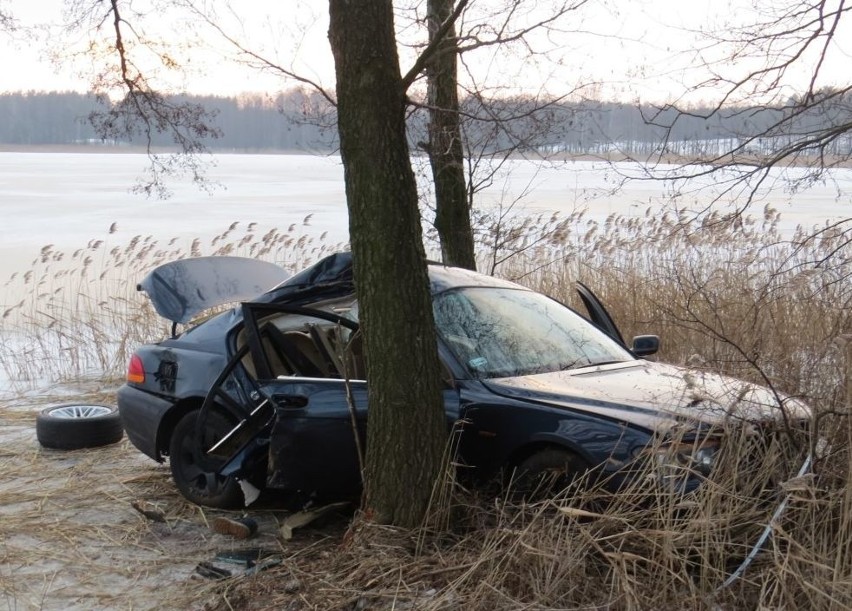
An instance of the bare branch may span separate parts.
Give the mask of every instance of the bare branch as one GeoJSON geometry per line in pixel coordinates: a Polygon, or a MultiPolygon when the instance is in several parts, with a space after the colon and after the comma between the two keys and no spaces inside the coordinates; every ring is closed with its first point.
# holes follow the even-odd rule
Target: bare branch
{"type": "Polygon", "coordinates": [[[460,52],[465,53],[476,49],[522,41],[533,32],[553,26],[567,14],[578,10],[586,4],[589,0],[574,0],[563,2],[559,8],[551,12],[541,19],[517,30],[511,30],[511,26],[521,2],[514,2],[510,8],[502,17],[502,20],[497,27],[490,24],[481,24],[465,34],[460,34],[460,52]]]}
{"type": "Polygon", "coordinates": [[[191,3],[187,7],[241,54],[257,62],[262,66],[278,73],[290,79],[308,86],[316,91],[332,105],[336,107],[336,101],[334,95],[315,80],[304,76],[270,59],[251,49],[228,32],[217,22],[210,18],[207,14],[191,3]]]}
{"type": "MultiPolygon", "coordinates": [[[[165,197],[170,194],[163,181],[164,176],[188,173],[197,185],[209,189],[198,154],[208,152],[203,140],[217,138],[221,132],[211,124],[216,114],[200,105],[168,96],[151,84],[141,68],[134,63],[127,39],[129,33],[135,44],[146,45],[145,37],[122,14],[123,4],[121,0],[111,0],[102,12],[100,3],[77,2],[71,7],[77,10],[77,20],[71,27],[90,27],[92,36],[104,28],[109,28],[117,69],[115,78],[108,71],[97,76],[94,85],[98,100],[105,106],[105,110],[91,113],[88,120],[103,139],[132,141],[137,135],[143,138],[150,163],[148,180],[135,188],[140,192],[165,197]],[[154,134],[168,134],[179,152],[171,155],[164,155],[154,150],[154,134]],[[114,103],[109,94],[120,88],[124,96],[114,103]]],[[[169,70],[175,66],[174,61],[167,53],[161,52],[157,56],[162,65],[169,70]]]]}
{"type": "Polygon", "coordinates": [[[468,4],[469,0],[459,0],[457,6],[445,21],[441,25],[426,48],[421,52],[414,64],[402,78],[403,90],[406,92],[422,71],[443,42],[447,34],[454,25],[468,4]]]}

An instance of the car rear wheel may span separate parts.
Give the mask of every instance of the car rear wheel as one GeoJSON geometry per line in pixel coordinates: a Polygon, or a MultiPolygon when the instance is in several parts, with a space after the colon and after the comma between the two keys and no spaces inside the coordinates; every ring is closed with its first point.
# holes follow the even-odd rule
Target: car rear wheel
{"type": "Polygon", "coordinates": [[[221,416],[213,413],[208,416],[202,439],[197,439],[196,423],[199,412],[195,410],[183,416],[173,430],[169,447],[171,472],[176,485],[182,495],[193,503],[216,508],[231,509],[241,507],[243,500],[242,491],[236,478],[219,476],[214,470],[216,465],[198,463],[198,444],[207,447],[227,433],[233,426],[221,416]]]}
{"type": "Polygon", "coordinates": [[[519,463],[514,472],[511,489],[515,496],[526,499],[539,499],[555,496],[565,489],[588,469],[588,465],[576,454],[568,450],[557,447],[548,447],[537,451],[519,463]]]}
{"type": "Polygon", "coordinates": [[[122,424],[116,407],[112,406],[84,404],[68,404],[46,408],[37,415],[36,424],[37,439],[42,446],[54,449],[70,450],[99,447],[115,443],[121,440],[123,436],[122,424]]]}

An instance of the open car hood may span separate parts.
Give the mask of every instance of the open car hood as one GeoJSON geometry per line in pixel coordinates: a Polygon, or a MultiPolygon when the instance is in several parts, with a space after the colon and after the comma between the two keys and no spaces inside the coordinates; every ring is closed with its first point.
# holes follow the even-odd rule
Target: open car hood
{"type": "Polygon", "coordinates": [[[160,315],[174,323],[186,323],[205,310],[229,303],[251,300],[288,279],[290,274],[273,263],[250,258],[226,256],[210,256],[178,260],[157,267],[137,285],[137,290],[145,292],[160,315]]]}

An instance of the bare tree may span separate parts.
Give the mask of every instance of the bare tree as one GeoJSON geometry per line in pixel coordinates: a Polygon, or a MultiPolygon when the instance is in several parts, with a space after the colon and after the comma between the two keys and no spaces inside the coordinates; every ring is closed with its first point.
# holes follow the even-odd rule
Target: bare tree
{"type": "MultiPolygon", "coordinates": [[[[572,0],[553,3],[531,3],[524,0],[511,0],[488,14],[488,18],[475,17],[465,24],[467,0],[428,0],[426,20],[429,32],[429,43],[421,58],[430,57],[425,64],[427,79],[428,142],[419,144],[428,154],[434,187],[434,224],[444,263],[476,269],[476,232],[471,220],[477,193],[489,183],[510,158],[539,153],[535,148],[543,125],[553,126],[551,110],[568,95],[504,97],[489,96],[462,54],[482,52],[495,47],[515,46],[519,49],[514,60],[521,62],[538,54],[528,39],[534,36],[546,34],[568,15],[583,6],[587,0],[572,0]],[[462,86],[458,73],[461,60],[468,85],[462,86]],[[455,26],[455,19],[462,20],[460,34],[455,26]],[[525,15],[521,25],[513,23],[520,15],[525,15]],[[520,133],[522,125],[530,130],[520,133]],[[460,93],[464,103],[460,105],[460,93]]],[[[492,249],[490,270],[493,274],[498,254],[492,249]]],[[[419,68],[419,60],[408,74],[413,78],[419,68]]],[[[497,214],[504,220],[503,213],[514,208],[514,203],[497,214]]],[[[488,227],[503,227],[499,221],[488,227]]]]}
{"type": "MultiPolygon", "coordinates": [[[[435,224],[442,250],[443,262],[476,270],[476,261],[468,198],[467,200],[464,167],[464,156],[460,123],[457,64],[458,46],[454,22],[451,18],[454,10],[454,0],[428,0],[427,16],[430,43],[436,50],[427,66],[429,121],[429,143],[425,145],[430,161],[435,191],[435,224]]],[[[467,4],[467,0],[461,0],[455,10],[459,12],[467,4]]]]}
{"type": "Polygon", "coordinates": [[[375,520],[406,526],[419,525],[438,476],[447,432],[440,388],[440,376],[415,181],[405,134],[405,93],[397,57],[391,0],[330,0],[330,39],[335,58],[338,102],[338,122],[350,220],[350,231],[369,384],[370,411],[366,460],[366,509],[375,520]]]}
{"type": "MultiPolygon", "coordinates": [[[[334,55],[337,86],[336,100],[326,92],[327,100],[336,102],[350,222],[350,232],[369,385],[370,413],[365,472],[365,500],[367,512],[374,520],[408,526],[420,523],[439,473],[447,435],[441,388],[441,380],[416,188],[405,131],[406,88],[397,57],[392,2],[330,0],[330,41],[334,55]]],[[[194,160],[201,150],[200,139],[213,133],[200,109],[175,103],[159,91],[144,69],[134,61],[142,50],[154,50],[155,64],[180,63],[165,51],[151,46],[137,25],[147,17],[132,11],[130,2],[112,0],[107,4],[82,0],[75,4],[75,28],[100,33],[111,31],[107,60],[113,58],[113,67],[97,75],[96,82],[101,91],[123,91],[122,99],[91,119],[104,136],[142,132],[149,144],[155,131],[171,133],[184,159],[194,160]]],[[[286,73],[286,69],[255,54],[253,58],[286,73]]],[[[420,55],[424,63],[434,51],[420,55]]]]}
{"type": "Polygon", "coordinates": [[[683,179],[712,175],[724,194],[738,195],[738,211],[744,211],[765,187],[775,182],[776,169],[794,165],[802,170],[785,185],[791,190],[825,178],[827,170],[847,164],[852,158],[852,80],[843,75],[844,82],[836,82],[837,75],[829,74],[829,63],[848,60],[843,49],[852,27],[852,7],[844,0],[786,0],[779,2],[758,1],[751,12],[737,17],[749,21],[744,25],[728,25],[724,31],[708,33],[708,43],[697,51],[697,70],[708,75],[684,92],[680,99],[646,113],[646,121],[665,130],[662,145],[657,149],[661,160],[669,154],[678,123],[692,118],[709,119],[720,116],[743,118],[741,131],[731,134],[730,145],[718,150],[708,150],[693,163],[685,164],[678,173],[683,179]],[[715,100],[712,105],[698,110],[686,100],[704,97],[715,100]]]}

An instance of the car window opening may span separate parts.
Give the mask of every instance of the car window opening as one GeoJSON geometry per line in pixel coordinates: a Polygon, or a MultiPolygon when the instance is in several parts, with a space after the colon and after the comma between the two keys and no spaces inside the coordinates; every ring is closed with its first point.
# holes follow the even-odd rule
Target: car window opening
{"type": "MultiPolygon", "coordinates": [[[[300,377],[363,380],[366,376],[361,337],[360,333],[332,323],[307,321],[303,318],[283,313],[259,322],[261,342],[273,378],[282,377],[300,377]]],[[[243,360],[243,365],[251,376],[256,376],[256,368],[249,353],[243,360]]],[[[246,342],[244,329],[237,338],[238,348],[246,342]]]]}

